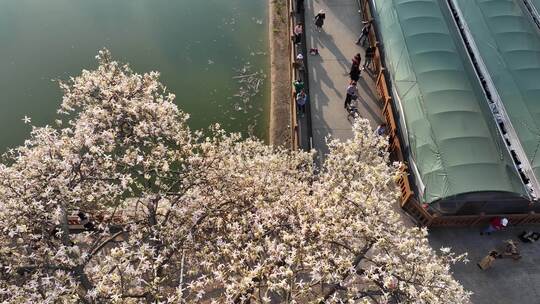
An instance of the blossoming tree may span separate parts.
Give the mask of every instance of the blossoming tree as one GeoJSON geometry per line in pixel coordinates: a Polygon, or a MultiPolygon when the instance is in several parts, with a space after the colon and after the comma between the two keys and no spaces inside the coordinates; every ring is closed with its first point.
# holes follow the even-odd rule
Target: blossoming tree
{"type": "Polygon", "coordinates": [[[398,173],[394,165],[388,165],[385,140],[374,135],[365,121],[358,121],[354,127],[354,138],[345,142],[332,141],[325,163],[314,173],[312,154],[266,146],[260,141],[227,134],[216,125],[205,134],[191,131],[186,124],[188,117],[173,104],[174,97],[158,81],[158,73],[138,74],[112,60],[108,51],[104,50],[98,54],[99,67],[61,84],[64,95],[59,113],[64,114],[64,126],[35,128],[24,145],[7,152],[0,167],[0,301],[12,303],[191,303],[195,302],[244,303],[312,303],[467,303],[470,295],[450,276],[449,265],[463,258],[443,249],[436,254],[427,243],[425,230],[405,227],[393,209],[398,197],[394,181],[398,173]],[[77,231],[70,227],[70,217],[80,212],[89,216],[91,225],[77,231]]]}

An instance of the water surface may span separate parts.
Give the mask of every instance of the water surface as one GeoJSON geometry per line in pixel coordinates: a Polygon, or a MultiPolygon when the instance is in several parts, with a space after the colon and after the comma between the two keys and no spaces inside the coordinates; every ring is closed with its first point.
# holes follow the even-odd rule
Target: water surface
{"type": "Polygon", "coordinates": [[[251,129],[258,137],[266,139],[268,123],[269,76],[264,78],[268,73],[267,0],[39,0],[0,0],[0,151],[22,143],[31,129],[20,120],[26,115],[31,117],[33,125],[53,124],[62,95],[53,79],[66,79],[79,74],[82,68],[90,69],[96,66],[94,57],[100,48],[108,47],[116,59],[129,63],[136,72],[161,71],[161,81],[177,96],[177,104],[185,111],[191,114],[190,125],[194,128],[204,128],[217,121],[228,130],[246,133],[251,129]],[[252,77],[237,77],[254,74],[252,77]]]}

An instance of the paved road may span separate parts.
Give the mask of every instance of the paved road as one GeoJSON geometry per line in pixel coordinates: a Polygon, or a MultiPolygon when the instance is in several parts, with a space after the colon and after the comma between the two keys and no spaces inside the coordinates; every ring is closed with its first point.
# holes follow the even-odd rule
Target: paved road
{"type": "Polygon", "coordinates": [[[474,292],[472,299],[474,304],[508,304],[512,303],[521,304],[540,304],[540,241],[533,243],[523,243],[518,240],[517,236],[524,230],[540,231],[540,226],[512,227],[506,231],[483,236],[479,235],[480,228],[443,228],[431,229],[428,237],[433,248],[450,247],[457,253],[468,252],[469,263],[455,265],[452,270],[456,279],[460,281],[466,289],[474,292]],[[510,239],[516,240],[522,256],[520,260],[505,259],[495,260],[492,268],[482,271],[476,265],[491,249],[498,249],[502,247],[504,241],[510,239]]]}
{"type": "MultiPolygon", "coordinates": [[[[313,148],[319,152],[320,161],[328,151],[325,141],[327,136],[344,140],[352,137],[351,124],[343,107],[346,89],[349,79],[348,73],[352,57],[357,53],[361,53],[364,59],[364,49],[354,43],[361,30],[361,17],[357,0],[316,0],[307,1],[305,11],[307,48],[319,48],[319,56],[308,56],[308,64],[313,140],[313,148]],[[317,31],[313,22],[314,17],[321,8],[326,12],[326,18],[322,33],[317,31]]],[[[359,112],[361,116],[370,120],[373,128],[382,122],[382,105],[378,100],[373,80],[373,75],[364,71],[358,85],[361,101],[359,112]]]]}

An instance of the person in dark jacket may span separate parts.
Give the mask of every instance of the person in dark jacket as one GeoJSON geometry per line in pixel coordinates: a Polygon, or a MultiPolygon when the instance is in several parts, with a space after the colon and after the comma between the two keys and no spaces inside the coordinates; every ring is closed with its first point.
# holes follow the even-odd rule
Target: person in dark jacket
{"type": "Polygon", "coordinates": [[[322,29],[322,27],[324,23],[325,18],[325,14],[324,10],[321,9],[315,17],[315,24],[319,33],[322,29]]]}
{"type": "Polygon", "coordinates": [[[294,44],[298,44],[301,42],[303,31],[303,24],[300,22],[298,22],[294,28],[294,44]]]}
{"type": "Polygon", "coordinates": [[[376,48],[373,46],[371,46],[366,49],[365,58],[365,59],[362,70],[369,68],[370,63],[371,64],[374,57],[376,48]]]}
{"type": "Polygon", "coordinates": [[[300,93],[298,93],[296,97],[297,109],[297,113],[300,114],[301,117],[304,117],[305,111],[305,107],[307,100],[307,96],[304,90],[302,89],[300,93]]]}
{"type": "Polygon", "coordinates": [[[364,27],[363,25],[362,31],[357,41],[356,40],[356,44],[361,45],[363,45],[369,34],[369,32],[371,28],[372,20],[368,20],[370,21],[363,21],[364,27]]]}
{"type": "Polygon", "coordinates": [[[358,53],[352,58],[352,65],[357,65],[359,66],[361,62],[361,55],[362,54],[358,53]]]}
{"type": "Polygon", "coordinates": [[[352,81],[353,81],[357,82],[359,79],[361,74],[360,65],[361,61],[361,57],[360,53],[357,53],[352,59],[351,67],[350,70],[349,75],[352,81]]]}
{"type": "Polygon", "coordinates": [[[349,74],[351,81],[358,82],[361,74],[361,69],[360,71],[359,65],[353,64],[351,67],[350,73],[349,74]]]}

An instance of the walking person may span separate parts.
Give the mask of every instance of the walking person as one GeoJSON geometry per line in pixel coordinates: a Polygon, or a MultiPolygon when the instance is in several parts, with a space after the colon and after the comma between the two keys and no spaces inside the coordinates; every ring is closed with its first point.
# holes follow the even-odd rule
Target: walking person
{"type": "Polygon", "coordinates": [[[509,222],[507,218],[495,217],[490,220],[490,223],[488,227],[481,232],[480,233],[481,235],[485,234],[489,235],[493,232],[503,230],[506,228],[509,222]]]}
{"type": "Polygon", "coordinates": [[[303,32],[303,26],[301,22],[298,22],[294,28],[294,44],[299,44],[301,41],[302,36],[303,32]]]}
{"type": "Polygon", "coordinates": [[[324,24],[325,16],[325,11],[321,9],[315,17],[315,24],[317,28],[318,31],[321,32],[323,24],[324,24]]]}
{"type": "Polygon", "coordinates": [[[359,67],[360,65],[361,60],[361,56],[360,53],[357,53],[352,59],[351,67],[350,70],[349,75],[351,80],[356,82],[359,81],[360,75],[361,75],[361,71],[359,67]]]}
{"type": "Polygon", "coordinates": [[[359,65],[353,64],[352,63],[351,69],[349,73],[349,74],[351,81],[358,82],[361,74],[361,71],[359,65]]]}
{"type": "Polygon", "coordinates": [[[300,52],[296,57],[295,67],[298,68],[299,71],[303,71],[305,67],[304,66],[304,58],[302,54],[300,52]]]}
{"type": "Polygon", "coordinates": [[[296,98],[297,108],[297,112],[301,114],[299,115],[302,117],[304,117],[305,111],[305,107],[307,100],[307,96],[305,93],[304,89],[303,89],[297,94],[296,98]]]}
{"type": "Polygon", "coordinates": [[[357,85],[356,81],[351,81],[347,88],[346,93],[346,98],[344,104],[344,108],[347,109],[348,109],[352,101],[353,101],[357,100],[358,96],[358,92],[357,85]]]}
{"type": "Polygon", "coordinates": [[[362,22],[364,25],[362,29],[362,31],[357,41],[356,42],[357,45],[363,45],[369,34],[369,32],[371,28],[372,20],[368,20],[370,21],[364,21],[362,22]]]}
{"type": "Polygon", "coordinates": [[[302,80],[298,79],[293,83],[295,90],[295,94],[297,94],[304,90],[304,82],[302,80]]]}
{"type": "Polygon", "coordinates": [[[367,68],[365,67],[370,68],[373,58],[374,57],[376,48],[373,46],[371,46],[367,48],[365,54],[365,60],[363,65],[362,70],[364,70],[367,68]]]}
{"type": "Polygon", "coordinates": [[[358,65],[359,66],[361,62],[361,55],[362,54],[358,53],[352,58],[352,63],[350,64],[354,65],[358,65]]]}

